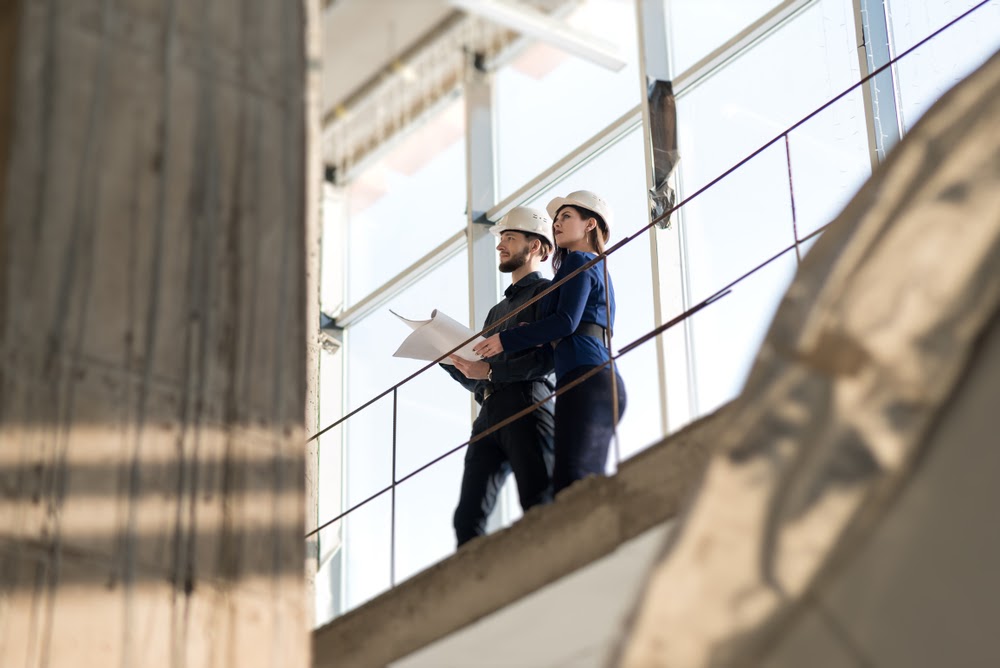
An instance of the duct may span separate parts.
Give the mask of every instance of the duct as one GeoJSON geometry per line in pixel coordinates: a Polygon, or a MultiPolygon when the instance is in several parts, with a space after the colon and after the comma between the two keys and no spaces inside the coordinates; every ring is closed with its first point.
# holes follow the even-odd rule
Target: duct
{"type": "Polygon", "coordinates": [[[776,316],[692,504],[652,572],[617,655],[616,665],[652,667],[791,666],[804,657],[823,658],[823,665],[936,665],[932,652],[954,665],[995,665],[1000,659],[987,619],[997,619],[1000,582],[995,570],[998,547],[990,516],[997,499],[995,482],[976,473],[996,460],[995,377],[981,371],[997,361],[1000,332],[1000,93],[1000,53],[934,105],[902,141],[806,256],[776,316]],[[939,568],[915,567],[898,559],[912,559],[926,565],[935,534],[947,531],[957,542],[939,568]],[[905,600],[907,590],[929,590],[926,578],[939,578],[932,588],[960,605],[943,611],[931,601],[905,600]],[[946,505],[962,515],[929,511],[946,505]],[[950,478],[941,473],[941,462],[950,462],[950,478]],[[962,503],[961,496],[973,494],[979,503],[962,503]],[[884,540],[884,531],[895,531],[895,542],[884,540]],[[936,475],[951,485],[927,483],[936,475]],[[978,605],[965,607],[963,594],[978,605]]]}

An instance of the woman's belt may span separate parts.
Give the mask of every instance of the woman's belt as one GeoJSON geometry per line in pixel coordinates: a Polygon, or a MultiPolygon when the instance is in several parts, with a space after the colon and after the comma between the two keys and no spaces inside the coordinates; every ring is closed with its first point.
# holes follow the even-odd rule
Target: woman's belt
{"type": "MultiPolygon", "coordinates": [[[[572,335],[592,336],[601,340],[606,346],[608,345],[607,332],[606,328],[596,323],[590,322],[581,322],[572,335]]],[[[551,344],[554,349],[563,338],[552,340],[551,344]]]]}

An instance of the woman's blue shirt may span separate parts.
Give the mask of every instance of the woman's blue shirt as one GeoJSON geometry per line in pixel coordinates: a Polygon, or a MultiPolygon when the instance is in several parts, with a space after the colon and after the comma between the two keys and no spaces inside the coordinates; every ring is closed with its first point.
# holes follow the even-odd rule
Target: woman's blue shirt
{"type": "MultiPolygon", "coordinates": [[[[573,334],[582,322],[595,323],[607,328],[606,294],[610,294],[610,309],[612,330],[615,316],[614,284],[609,281],[608,290],[605,290],[603,265],[599,262],[576,276],[543,298],[541,302],[541,319],[533,323],[505,330],[499,334],[504,350],[514,352],[538,345],[549,345],[551,341],[561,339],[554,351],[555,372],[557,380],[570,371],[580,366],[601,365],[609,359],[608,351],[603,341],[598,337],[573,334]]],[[[566,257],[553,279],[553,284],[596,257],[592,252],[571,251],[566,257]]]]}

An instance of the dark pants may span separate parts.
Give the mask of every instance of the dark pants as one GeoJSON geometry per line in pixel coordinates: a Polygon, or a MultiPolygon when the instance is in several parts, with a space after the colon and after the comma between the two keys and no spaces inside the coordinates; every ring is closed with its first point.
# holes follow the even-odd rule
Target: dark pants
{"type": "MultiPolygon", "coordinates": [[[[612,373],[610,367],[606,367],[582,383],[562,394],[556,399],[555,424],[555,461],[553,475],[554,494],[588,475],[604,475],[610,442],[614,433],[614,417],[611,381],[612,373]]],[[[594,366],[583,366],[572,370],[559,379],[556,387],[561,388],[591,370],[594,366]]],[[[615,374],[617,390],[619,420],[624,413],[626,405],[626,392],[621,377],[615,374]]]]}
{"type": "MultiPolygon", "coordinates": [[[[510,473],[514,473],[522,510],[551,501],[553,497],[551,478],[553,462],[553,441],[554,421],[551,402],[468,446],[459,502],[454,515],[454,526],[459,547],[470,539],[486,533],[487,518],[494,508],[499,491],[510,473]]],[[[486,399],[473,426],[472,437],[552,393],[550,387],[542,382],[508,385],[486,399]]]]}

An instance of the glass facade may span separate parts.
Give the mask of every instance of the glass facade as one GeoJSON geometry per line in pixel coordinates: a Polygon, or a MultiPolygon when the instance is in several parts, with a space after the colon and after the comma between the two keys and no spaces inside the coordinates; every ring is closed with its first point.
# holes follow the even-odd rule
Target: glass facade
{"type": "Polygon", "coordinates": [[[684,72],[712,53],[780,3],[778,0],[745,0],[739,3],[728,0],[671,0],[667,5],[665,28],[671,50],[672,70],[677,73],[684,72]]]}
{"type": "Polygon", "coordinates": [[[577,31],[610,42],[627,64],[619,71],[613,71],[571,55],[554,47],[536,42],[530,44],[508,64],[500,68],[496,75],[497,123],[500,140],[497,144],[499,199],[508,196],[525,183],[640,102],[635,0],[585,0],[565,18],[566,24],[577,31]]]}
{"type": "MultiPolygon", "coordinates": [[[[901,60],[896,67],[900,102],[900,115],[904,129],[909,129],[936,99],[980,65],[1000,47],[1000,0],[986,4],[901,60]]],[[[897,54],[909,49],[929,35],[978,4],[978,0],[941,0],[937,2],[928,2],[921,0],[887,0],[893,51],[897,54]]]]}
{"type": "Polygon", "coordinates": [[[347,188],[349,209],[347,226],[350,255],[346,262],[348,305],[357,303],[409,265],[415,263],[465,226],[465,152],[463,103],[461,98],[449,103],[355,178],[347,188]]]}
{"type": "MultiPolygon", "coordinates": [[[[619,429],[620,455],[624,460],[738,395],[774,313],[804,254],[871,173],[874,150],[870,129],[873,116],[860,86],[830,103],[862,78],[853,0],[776,1],[664,0],[661,37],[676,76],[711,55],[715,64],[676,90],[680,162],[673,179],[683,206],[674,213],[670,230],[649,229],[647,131],[641,121],[614,123],[642,101],[640,34],[643,30],[634,0],[585,0],[561,18],[571,27],[615,44],[627,65],[616,73],[537,41],[524,44],[495,70],[491,83],[496,153],[491,166],[498,208],[523,204],[543,207],[551,197],[582,188],[599,192],[613,208],[612,241],[635,237],[607,258],[617,297],[615,347],[619,349],[731,284],[732,292],[665,334],[624,354],[618,364],[628,389],[628,408],[619,429]],[[752,39],[733,40],[762,20],[752,39]],[[572,164],[567,157],[579,149],[588,156],[572,164]],[[758,153],[725,177],[718,177],[759,149],[758,153]]],[[[381,302],[345,327],[342,374],[332,365],[321,374],[321,396],[339,396],[341,410],[323,409],[324,422],[365,403],[423,366],[391,355],[408,331],[388,310],[409,318],[426,318],[434,308],[469,323],[472,287],[507,283],[509,277],[470,260],[466,246],[432,252],[463,229],[471,239],[476,227],[466,212],[466,170],[483,156],[466,155],[470,142],[461,104],[477,104],[462,97],[438,110],[342,187],[346,204],[339,218],[347,237],[347,250],[324,247],[324,291],[328,269],[345,274],[347,308],[378,295],[381,302]],[[407,271],[424,257],[427,265],[407,271]]],[[[321,533],[321,570],[317,579],[318,623],[358,605],[453,552],[451,520],[475,406],[467,392],[440,370],[431,368],[357,414],[320,442],[320,516],[350,510],[346,517],[321,533]]],[[[907,130],[937,98],[1000,47],[1000,0],[982,7],[893,66],[901,129],[907,130]]],[[[976,4],[973,0],[942,1],[884,0],[891,54],[899,54],[976,4]]],[[[504,510],[498,524],[517,520],[517,507],[504,510]]]]}

